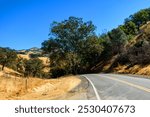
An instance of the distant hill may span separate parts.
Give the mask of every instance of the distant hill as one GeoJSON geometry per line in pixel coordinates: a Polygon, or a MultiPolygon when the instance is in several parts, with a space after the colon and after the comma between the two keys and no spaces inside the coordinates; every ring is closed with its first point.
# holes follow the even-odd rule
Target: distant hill
{"type": "Polygon", "coordinates": [[[30,54],[28,53],[37,54],[42,54],[42,50],[40,48],[34,47],[33,48],[27,49],[17,50],[17,53],[20,54],[30,54]]]}

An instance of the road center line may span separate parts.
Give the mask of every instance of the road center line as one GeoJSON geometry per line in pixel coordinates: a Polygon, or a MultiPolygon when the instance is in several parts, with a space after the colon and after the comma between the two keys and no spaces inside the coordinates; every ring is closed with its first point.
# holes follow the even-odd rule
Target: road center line
{"type": "Polygon", "coordinates": [[[90,82],[92,86],[96,96],[97,100],[101,100],[101,99],[97,91],[97,90],[92,82],[87,76],[83,75],[82,76],[84,77],[90,82]]]}
{"type": "Polygon", "coordinates": [[[150,89],[145,87],[131,83],[126,81],[120,80],[116,78],[111,76],[111,77],[103,76],[102,76],[112,80],[114,80],[123,83],[123,84],[126,84],[132,87],[135,87],[136,88],[147,92],[150,93],[150,89]],[[112,78],[111,77],[112,77],[112,78]]]}

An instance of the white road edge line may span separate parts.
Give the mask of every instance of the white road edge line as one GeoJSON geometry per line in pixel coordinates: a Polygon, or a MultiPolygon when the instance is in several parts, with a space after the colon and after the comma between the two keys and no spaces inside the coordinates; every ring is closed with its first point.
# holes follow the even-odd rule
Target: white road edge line
{"type": "Polygon", "coordinates": [[[97,91],[97,90],[92,82],[87,76],[83,75],[82,76],[84,77],[90,82],[92,86],[96,96],[97,100],[101,100],[101,99],[97,91]]]}

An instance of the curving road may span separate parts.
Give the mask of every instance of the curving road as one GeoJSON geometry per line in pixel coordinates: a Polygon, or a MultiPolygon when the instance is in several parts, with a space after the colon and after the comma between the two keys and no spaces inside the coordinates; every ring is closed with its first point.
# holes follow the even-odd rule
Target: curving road
{"type": "MultiPolygon", "coordinates": [[[[136,77],[124,75],[110,74],[88,74],[86,75],[82,75],[81,77],[88,79],[91,85],[91,87],[94,91],[94,96],[95,94],[96,99],[109,100],[150,100],[150,79],[148,79],[136,77]]],[[[88,92],[91,93],[91,92],[92,91],[88,92]]]]}

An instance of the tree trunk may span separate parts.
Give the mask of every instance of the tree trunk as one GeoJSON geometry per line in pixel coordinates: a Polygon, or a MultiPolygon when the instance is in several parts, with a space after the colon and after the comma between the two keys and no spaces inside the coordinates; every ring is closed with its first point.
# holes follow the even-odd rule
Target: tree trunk
{"type": "Polygon", "coordinates": [[[2,67],[2,72],[4,70],[5,64],[3,64],[2,67]]]}

